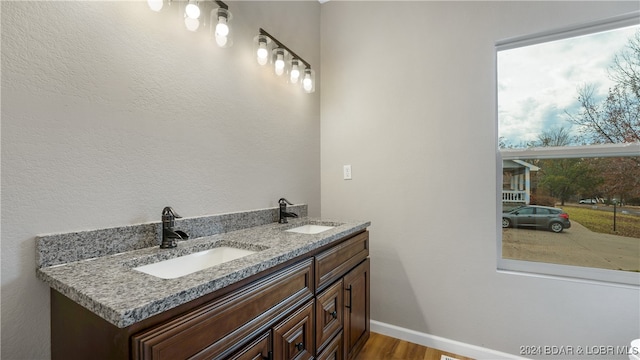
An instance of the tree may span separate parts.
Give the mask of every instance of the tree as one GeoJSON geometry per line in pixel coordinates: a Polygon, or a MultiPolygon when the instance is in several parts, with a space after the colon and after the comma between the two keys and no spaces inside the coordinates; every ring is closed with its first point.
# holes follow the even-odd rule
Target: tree
{"type": "Polygon", "coordinates": [[[538,140],[535,146],[540,146],[544,147],[551,146],[565,146],[569,145],[574,142],[570,133],[569,129],[562,127],[558,128],[553,128],[548,130],[544,130],[541,134],[538,135],[538,140]]]}
{"type": "Polygon", "coordinates": [[[548,159],[540,161],[539,187],[548,191],[550,196],[560,199],[562,205],[574,195],[584,193],[590,192],[597,187],[601,180],[592,170],[587,162],[582,159],[572,158],[568,159],[548,159]]]}
{"type": "Polygon", "coordinates": [[[624,143],[640,141],[640,31],[637,31],[634,36],[630,38],[626,46],[615,55],[613,63],[608,70],[609,78],[616,84],[608,90],[608,95],[602,102],[598,102],[593,85],[584,85],[578,89],[578,101],[581,107],[580,111],[576,115],[565,111],[571,122],[579,126],[589,143],[624,143]]]}
{"type": "Polygon", "coordinates": [[[589,167],[593,169],[593,172],[600,175],[601,181],[593,189],[593,193],[605,198],[610,199],[617,197],[625,202],[631,199],[640,198],[640,165],[637,158],[621,157],[614,157],[612,158],[602,158],[586,159],[589,167]]]}
{"type": "MultiPolygon", "coordinates": [[[[548,191],[550,196],[560,199],[562,206],[572,196],[578,193],[589,191],[597,186],[599,180],[590,169],[589,164],[582,159],[574,158],[568,159],[556,159],[538,160],[537,165],[541,169],[538,174],[540,187],[548,191]]],[[[537,146],[566,146],[572,143],[572,138],[568,129],[561,127],[543,131],[538,137],[537,146]]]]}
{"type": "MultiPolygon", "coordinates": [[[[599,102],[595,95],[595,89],[593,85],[585,85],[578,89],[578,99],[581,109],[576,115],[566,112],[573,123],[580,126],[587,142],[596,144],[601,143],[627,143],[640,141],[640,29],[628,41],[625,47],[615,54],[612,65],[608,68],[608,76],[614,83],[605,99],[599,102]]],[[[600,174],[602,180],[595,191],[609,198],[618,196],[622,199],[640,197],[640,157],[625,157],[627,158],[595,159],[589,160],[589,167],[593,168],[595,173],[600,174]]]]}

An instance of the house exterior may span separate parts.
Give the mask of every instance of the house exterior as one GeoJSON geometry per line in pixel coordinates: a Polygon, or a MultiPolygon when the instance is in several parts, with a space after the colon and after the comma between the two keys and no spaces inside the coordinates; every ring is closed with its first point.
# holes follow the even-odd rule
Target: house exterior
{"type": "Polygon", "coordinates": [[[503,176],[502,199],[503,204],[529,204],[531,195],[531,172],[537,172],[541,168],[521,160],[503,160],[503,176]]]}

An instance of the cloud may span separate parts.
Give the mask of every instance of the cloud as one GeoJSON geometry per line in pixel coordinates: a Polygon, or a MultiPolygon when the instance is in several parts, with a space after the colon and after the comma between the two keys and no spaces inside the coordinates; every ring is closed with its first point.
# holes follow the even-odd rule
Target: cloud
{"type": "Polygon", "coordinates": [[[595,90],[594,96],[603,100],[613,83],[608,76],[607,69],[612,63],[615,54],[627,44],[628,40],[640,27],[634,26],[625,28],[506,50],[498,52],[498,99],[499,135],[512,144],[518,144],[536,140],[542,130],[570,126],[566,119],[565,110],[576,113],[580,110],[577,100],[578,89],[586,85],[593,85],[595,90]]]}

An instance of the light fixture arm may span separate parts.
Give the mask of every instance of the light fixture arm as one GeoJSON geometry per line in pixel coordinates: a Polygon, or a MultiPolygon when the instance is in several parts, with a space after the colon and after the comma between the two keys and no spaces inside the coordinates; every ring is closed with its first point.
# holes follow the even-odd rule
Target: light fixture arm
{"type": "Polygon", "coordinates": [[[299,60],[304,64],[306,68],[310,69],[311,65],[306,61],[274,37],[263,29],[261,27],[259,30],[259,34],[265,36],[269,38],[280,47],[283,48],[289,52],[293,58],[295,58],[299,60]]]}
{"type": "Polygon", "coordinates": [[[221,9],[222,8],[226,10],[228,10],[228,5],[224,3],[225,2],[219,0],[215,0],[215,1],[218,5],[218,7],[219,5],[221,9]]]}

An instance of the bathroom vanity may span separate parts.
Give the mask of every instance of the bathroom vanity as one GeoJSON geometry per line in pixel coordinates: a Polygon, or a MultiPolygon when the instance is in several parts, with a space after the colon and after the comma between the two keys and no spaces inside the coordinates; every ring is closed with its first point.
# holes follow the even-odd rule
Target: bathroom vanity
{"type": "Polygon", "coordinates": [[[353,359],[369,337],[369,311],[370,271],[368,222],[331,222],[301,218],[286,224],[271,223],[202,237],[182,242],[173,250],[146,248],[90,259],[42,267],[37,272],[39,277],[51,286],[51,338],[53,359],[340,359],[353,359]],[[251,249],[255,253],[173,279],[165,279],[135,270],[137,266],[213,248],[220,245],[251,249]],[[305,228],[303,233],[289,232],[293,228],[305,228]],[[319,233],[308,232],[310,228],[323,228],[319,233]]]}

